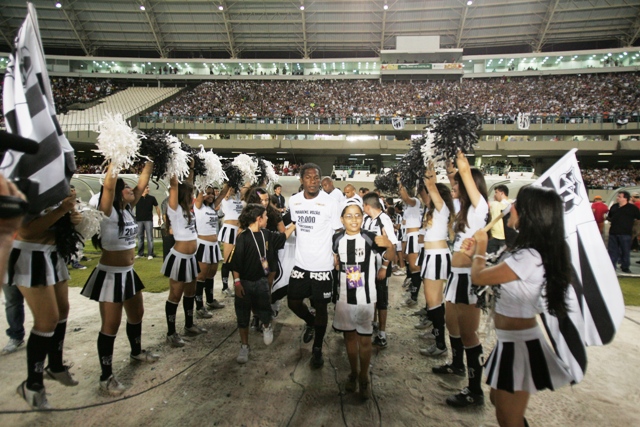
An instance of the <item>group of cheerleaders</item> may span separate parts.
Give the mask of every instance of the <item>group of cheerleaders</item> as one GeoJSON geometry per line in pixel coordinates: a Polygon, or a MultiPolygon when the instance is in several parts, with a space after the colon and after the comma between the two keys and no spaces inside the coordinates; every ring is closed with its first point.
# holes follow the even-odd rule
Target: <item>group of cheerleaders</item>
{"type": "MultiPolygon", "coordinates": [[[[486,186],[482,172],[470,166],[464,154],[459,152],[454,162],[446,167],[453,189],[437,183],[433,168],[427,168],[420,197],[426,208],[424,218],[406,218],[407,258],[414,288],[423,283],[435,344],[421,352],[429,356],[446,355],[445,326],[448,331],[452,354],[452,362],[432,368],[435,374],[465,376],[465,355],[468,387],[446,400],[453,407],[483,405],[484,399],[481,383],[483,368],[487,367],[487,382],[491,387],[491,397],[500,426],[528,426],[524,416],[530,394],[547,388],[555,389],[572,381],[567,368],[548,345],[536,320],[544,305],[551,314],[566,314],[565,294],[570,278],[569,252],[564,240],[563,204],[554,191],[534,186],[522,188],[512,208],[508,226],[520,231],[515,244],[495,267],[486,265],[487,233],[483,231],[489,216],[486,186]],[[481,311],[478,307],[478,288],[494,286],[497,343],[485,365],[478,333],[481,311]],[[451,229],[455,235],[452,255],[448,243],[451,229]]],[[[209,317],[202,298],[204,291],[209,309],[222,306],[213,297],[213,280],[219,261],[229,259],[238,232],[242,203],[226,184],[216,198],[212,188],[193,196],[192,175],[181,184],[174,176],[170,181],[167,215],[176,242],[162,265],[162,272],[169,278],[170,288],[165,308],[168,328],[167,343],[180,348],[186,344],[176,329],[176,312],[182,298],[185,316],[183,335],[193,336],[207,331],[194,323],[194,303],[198,317],[209,317]],[[224,203],[224,225],[217,233],[218,218],[214,207],[224,203]],[[218,234],[224,243],[224,257],[218,246],[218,234]]],[[[44,377],[71,387],[78,384],[61,358],[68,312],[68,269],[56,252],[54,228],[57,220],[68,213],[78,222],[74,193],[58,206],[25,223],[19,228],[8,265],[8,284],[18,286],[33,314],[34,324],[27,342],[27,379],[16,390],[34,409],[50,409],[45,392],[44,377]]],[[[130,188],[109,166],[97,207],[103,214],[100,237],[93,242],[102,249],[101,259],[82,290],[82,295],[99,302],[102,323],[97,344],[102,373],[99,384],[103,392],[120,396],[126,389],[112,373],[112,354],[123,310],[127,315],[126,332],[131,348],[131,362],[155,362],[159,356],[142,349],[141,338],[143,312],[142,282],[133,269],[137,226],[131,211],[147,187],[154,164],[147,161],[135,188],[130,188]]],[[[267,228],[285,233],[281,217],[269,202],[269,193],[259,188],[252,188],[245,196],[246,203],[262,203],[267,209],[267,228]]],[[[408,212],[422,203],[400,184],[399,191],[408,212]]],[[[223,264],[223,285],[226,290],[229,265],[223,264]]]]}

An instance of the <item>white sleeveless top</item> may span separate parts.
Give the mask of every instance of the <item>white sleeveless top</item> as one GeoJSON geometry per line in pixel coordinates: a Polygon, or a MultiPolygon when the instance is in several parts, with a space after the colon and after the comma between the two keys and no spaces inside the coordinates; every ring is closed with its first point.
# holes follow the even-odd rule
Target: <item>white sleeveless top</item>
{"type": "Polygon", "coordinates": [[[239,217],[242,211],[244,206],[243,202],[234,196],[227,199],[223,199],[220,204],[221,208],[224,213],[224,220],[238,220],[239,217]]]}
{"type": "Polygon", "coordinates": [[[136,221],[132,214],[126,209],[122,210],[123,219],[125,224],[122,233],[119,232],[118,221],[118,215],[116,209],[112,207],[111,215],[102,220],[100,225],[101,229],[101,245],[104,250],[113,251],[120,251],[134,248],[136,244],[136,238],[138,231],[138,226],[136,221]]]}
{"type": "Polygon", "coordinates": [[[405,208],[404,212],[403,217],[405,221],[405,229],[414,228],[420,228],[422,224],[421,205],[420,199],[415,198],[411,198],[416,202],[415,206],[411,206],[405,203],[405,208]]]}
{"type": "Polygon", "coordinates": [[[191,215],[191,221],[187,223],[187,218],[183,211],[182,207],[178,205],[176,210],[174,210],[167,204],[167,215],[171,223],[171,227],[173,232],[173,236],[176,241],[195,241],[197,238],[195,215],[191,215]]]}
{"type": "Polygon", "coordinates": [[[197,234],[204,236],[212,236],[218,234],[218,216],[216,211],[210,206],[208,206],[203,203],[199,210],[194,203],[193,208],[195,216],[197,234]]]}
{"type": "Polygon", "coordinates": [[[431,226],[427,226],[424,241],[426,242],[443,241],[447,241],[449,236],[448,227],[450,212],[445,203],[440,210],[434,209],[431,226]]]}
{"type": "Polygon", "coordinates": [[[487,202],[482,196],[480,199],[476,208],[472,204],[469,208],[467,214],[467,228],[462,232],[458,232],[457,231],[453,248],[454,252],[460,251],[461,245],[465,239],[473,237],[476,231],[482,228],[486,225],[486,219],[489,209],[487,202]]]}

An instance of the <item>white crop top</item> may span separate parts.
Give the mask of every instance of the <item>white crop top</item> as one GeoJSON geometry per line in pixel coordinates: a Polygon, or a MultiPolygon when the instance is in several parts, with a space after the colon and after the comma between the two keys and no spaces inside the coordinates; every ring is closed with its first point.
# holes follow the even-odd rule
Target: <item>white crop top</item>
{"type": "Polygon", "coordinates": [[[518,277],[518,279],[501,285],[496,300],[495,311],[502,315],[515,318],[532,318],[543,311],[543,299],[542,294],[545,281],[545,270],[539,253],[534,249],[521,249],[509,256],[504,261],[518,277]]]}
{"type": "Polygon", "coordinates": [[[220,205],[224,213],[224,220],[238,220],[239,217],[242,211],[244,206],[243,202],[238,199],[234,196],[227,199],[223,199],[220,205]]]}
{"type": "Polygon", "coordinates": [[[453,249],[454,253],[460,250],[462,243],[465,239],[473,237],[476,231],[482,228],[486,225],[486,220],[489,210],[487,202],[483,197],[480,197],[478,204],[475,208],[472,204],[469,208],[467,214],[467,223],[468,225],[464,232],[457,232],[456,235],[453,249]]]}
{"type": "Polygon", "coordinates": [[[218,216],[216,211],[210,206],[208,206],[203,203],[199,210],[194,203],[193,208],[195,216],[197,234],[204,236],[210,236],[218,234],[218,216]]]}
{"type": "Polygon", "coordinates": [[[449,236],[448,227],[450,212],[447,206],[444,203],[441,210],[434,209],[432,217],[431,225],[427,225],[424,241],[426,242],[443,241],[447,241],[449,236]]]}
{"type": "Polygon", "coordinates": [[[123,219],[125,224],[122,233],[119,232],[118,221],[118,215],[116,209],[112,207],[111,215],[103,219],[100,224],[101,230],[101,237],[100,237],[102,248],[109,251],[117,251],[128,250],[134,248],[136,244],[136,238],[138,231],[138,226],[136,221],[132,214],[126,209],[122,210],[123,219]]]}
{"type": "Polygon", "coordinates": [[[195,215],[191,215],[191,221],[187,223],[187,218],[183,211],[182,207],[179,204],[177,208],[178,209],[174,210],[167,204],[167,215],[170,221],[175,241],[189,241],[196,240],[197,236],[195,219],[195,215]]]}
{"type": "Polygon", "coordinates": [[[422,224],[421,206],[421,202],[416,198],[411,198],[416,202],[415,206],[411,206],[405,203],[405,208],[403,216],[405,223],[405,228],[420,228],[422,224]]]}

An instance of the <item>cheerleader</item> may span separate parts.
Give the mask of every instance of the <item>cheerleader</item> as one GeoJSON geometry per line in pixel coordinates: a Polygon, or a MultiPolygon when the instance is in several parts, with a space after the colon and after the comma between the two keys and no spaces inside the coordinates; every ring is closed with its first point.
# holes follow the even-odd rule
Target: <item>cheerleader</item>
{"type": "MultiPolygon", "coordinates": [[[[198,246],[196,253],[196,258],[198,262],[200,270],[196,280],[196,315],[200,318],[211,318],[212,314],[206,309],[220,309],[225,307],[225,304],[219,302],[213,297],[214,278],[217,272],[218,264],[222,259],[222,255],[218,243],[218,222],[219,218],[217,212],[214,208],[216,201],[215,193],[213,187],[209,187],[203,192],[199,192],[194,203],[194,211],[196,223],[196,228],[198,232],[197,240],[198,246]],[[207,306],[205,309],[203,301],[203,290],[206,296],[207,306]]],[[[225,194],[227,189],[223,189],[225,194]]]]}
{"type": "MultiPolygon", "coordinates": [[[[229,257],[232,252],[235,245],[235,241],[239,230],[239,223],[238,218],[244,206],[239,194],[237,194],[234,188],[227,187],[227,192],[216,207],[220,206],[224,214],[224,220],[223,225],[220,231],[220,240],[224,243],[223,248],[222,282],[223,286],[222,292],[229,297],[234,296],[234,292],[228,288],[228,277],[230,272],[230,268],[228,264],[229,257]]],[[[242,187],[245,189],[249,187],[242,187]]]]}
{"type": "Polygon", "coordinates": [[[56,223],[66,215],[70,214],[71,224],[78,225],[82,219],[81,214],[75,211],[76,196],[74,191],[56,207],[47,209],[41,216],[34,219],[26,219],[19,228],[10,253],[7,269],[6,283],[10,286],[18,286],[33,315],[34,323],[26,345],[27,367],[27,379],[17,388],[17,392],[34,409],[50,409],[43,380],[45,378],[57,381],[66,386],[76,386],[78,382],[69,371],[70,366],[63,365],[63,349],[69,310],[68,291],[69,273],[65,261],[56,248],[56,223]],[[48,366],[44,363],[48,357],[48,366]]]}
{"type": "Polygon", "coordinates": [[[188,336],[194,336],[208,332],[193,322],[193,313],[196,285],[196,278],[199,272],[198,264],[196,260],[197,234],[195,227],[195,218],[191,211],[193,199],[193,161],[190,174],[185,182],[179,183],[176,176],[172,176],[170,180],[169,199],[167,209],[167,215],[172,227],[175,243],[169,254],[164,261],[161,271],[165,276],[169,278],[170,288],[165,310],[168,328],[167,341],[172,347],[183,347],[185,343],[181,336],[176,332],[176,316],[178,304],[184,293],[183,305],[185,316],[184,334],[188,336]]]}
{"type": "Polygon", "coordinates": [[[497,343],[487,362],[487,382],[491,387],[490,398],[496,409],[496,415],[500,426],[528,426],[524,417],[530,394],[547,388],[552,390],[572,382],[566,363],[559,359],[548,344],[536,320],[536,315],[542,313],[544,303],[550,314],[561,317],[567,314],[565,295],[570,283],[571,267],[568,248],[565,242],[564,209],[562,199],[552,190],[535,186],[528,186],[520,190],[517,201],[512,205],[508,226],[519,231],[515,244],[503,261],[494,267],[486,267],[487,233],[480,229],[462,245],[462,251],[473,258],[471,276],[474,285],[498,285],[494,288],[495,302],[495,323],[497,343]]]}
{"type": "Polygon", "coordinates": [[[100,237],[93,236],[94,245],[102,250],[100,261],[88,279],[81,292],[83,296],[99,302],[101,321],[101,328],[98,335],[97,348],[102,373],[98,384],[102,391],[115,396],[122,394],[126,389],[115,377],[112,372],[112,363],[115,339],[121,322],[123,307],[127,317],[126,332],[131,347],[130,358],[131,362],[156,362],[160,356],[141,349],[142,321],[144,311],[142,291],[144,287],[133,267],[138,226],[131,212],[147,187],[153,167],[153,162],[147,162],[134,189],[130,188],[122,178],[118,178],[111,165],[108,167],[99,199],[98,209],[105,214],[100,226],[100,237]]]}
{"type": "Polygon", "coordinates": [[[477,332],[479,326],[481,310],[477,307],[478,297],[472,288],[470,276],[471,259],[460,250],[462,242],[486,225],[489,211],[487,200],[487,192],[484,177],[481,171],[471,167],[463,153],[458,152],[456,159],[458,171],[450,164],[446,168],[453,190],[457,193],[460,204],[460,209],[455,218],[454,230],[456,234],[451,264],[452,268],[445,291],[445,318],[452,350],[452,363],[432,368],[435,374],[452,374],[464,377],[464,366],[463,357],[465,353],[467,360],[468,384],[461,392],[446,399],[448,405],[456,407],[464,407],[484,404],[484,397],[481,386],[481,378],[483,362],[483,350],[477,332]]]}
{"type": "Polygon", "coordinates": [[[448,245],[448,239],[453,224],[454,214],[453,200],[449,188],[443,184],[436,183],[436,172],[430,164],[425,173],[424,183],[426,190],[422,189],[422,196],[427,208],[423,222],[425,230],[424,239],[424,255],[421,264],[421,276],[424,286],[425,299],[427,304],[427,319],[434,325],[430,336],[435,338],[435,343],[425,349],[421,349],[420,353],[426,356],[439,356],[446,353],[447,349],[445,342],[445,309],[443,303],[443,285],[451,271],[451,255],[448,245]]]}
{"type": "Polygon", "coordinates": [[[420,267],[417,263],[420,247],[419,238],[422,214],[421,209],[421,203],[419,199],[410,195],[405,187],[401,183],[398,179],[399,194],[405,206],[404,215],[403,214],[406,239],[406,244],[404,244],[405,262],[407,265],[407,271],[409,275],[411,296],[407,300],[402,303],[409,308],[417,305],[418,294],[421,284],[420,271],[420,267]]]}

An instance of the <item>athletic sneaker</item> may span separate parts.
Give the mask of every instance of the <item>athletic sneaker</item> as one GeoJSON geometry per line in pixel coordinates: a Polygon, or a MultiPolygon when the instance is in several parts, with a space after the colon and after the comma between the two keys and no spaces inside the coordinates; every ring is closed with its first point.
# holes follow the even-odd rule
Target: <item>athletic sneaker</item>
{"type": "Polygon", "coordinates": [[[2,353],[7,354],[12,353],[23,347],[24,343],[24,340],[22,339],[19,340],[17,339],[10,338],[8,342],[5,346],[2,351],[2,353]]]}
{"type": "Polygon", "coordinates": [[[386,337],[384,338],[383,338],[378,335],[376,335],[374,339],[372,344],[375,346],[382,348],[386,348],[388,344],[387,341],[386,337]]]}
{"type": "Polygon", "coordinates": [[[461,408],[472,406],[477,406],[484,405],[484,394],[482,393],[478,394],[472,393],[466,386],[461,392],[455,395],[447,397],[446,403],[450,406],[461,408]]]}
{"type": "Polygon", "coordinates": [[[427,316],[421,316],[418,323],[414,325],[414,328],[420,330],[427,329],[432,326],[432,322],[433,321],[429,320],[427,316]]]}
{"type": "Polygon", "coordinates": [[[312,368],[317,369],[321,368],[324,364],[324,360],[322,354],[322,348],[318,347],[314,347],[312,351],[312,356],[310,361],[311,365],[312,368]]]}
{"type": "Polygon", "coordinates": [[[237,363],[242,364],[243,364],[247,363],[249,358],[250,349],[251,348],[247,345],[242,344],[241,347],[240,351],[236,359],[237,363]]]}
{"type": "Polygon", "coordinates": [[[208,319],[213,317],[213,315],[203,306],[202,308],[196,309],[196,317],[202,319],[208,319]]]}
{"type": "Polygon", "coordinates": [[[207,332],[207,330],[195,324],[192,325],[192,326],[188,328],[185,326],[183,330],[186,336],[196,336],[207,332]]]}
{"type": "Polygon", "coordinates": [[[406,271],[404,269],[400,269],[399,267],[399,269],[393,272],[392,274],[395,276],[401,276],[406,275],[406,271]]]}
{"type": "Polygon", "coordinates": [[[406,307],[413,307],[417,305],[417,301],[412,299],[411,297],[410,297],[403,301],[402,305],[406,307]]]}
{"type": "Polygon", "coordinates": [[[141,258],[144,256],[138,255],[137,255],[133,258],[137,259],[141,258]]]}
{"type": "Polygon", "coordinates": [[[358,376],[353,374],[354,373],[350,373],[347,379],[344,384],[344,388],[346,393],[352,393],[356,391],[357,389],[358,376]]]}
{"type": "Polygon", "coordinates": [[[441,366],[435,367],[432,368],[432,372],[436,374],[450,374],[462,377],[466,376],[465,375],[465,370],[464,366],[459,368],[454,366],[450,364],[446,364],[441,366]]]}
{"type": "Polygon", "coordinates": [[[402,287],[406,289],[407,288],[411,286],[411,278],[406,278],[403,283],[402,287]]]}
{"type": "Polygon", "coordinates": [[[34,409],[39,410],[48,409],[52,409],[47,400],[46,393],[44,386],[38,384],[39,390],[36,391],[28,389],[26,385],[26,381],[23,381],[17,389],[17,393],[34,409]]]}
{"type": "Polygon", "coordinates": [[[234,297],[235,295],[235,293],[229,288],[227,288],[222,290],[222,294],[226,296],[227,297],[234,297]]]}
{"type": "Polygon", "coordinates": [[[416,316],[428,316],[427,310],[424,308],[421,309],[416,311],[411,315],[416,316]]]}
{"type": "Polygon", "coordinates": [[[429,341],[435,341],[435,336],[433,333],[433,331],[428,331],[424,333],[419,335],[419,338],[422,339],[429,341]]]}
{"type": "Polygon", "coordinates": [[[227,306],[223,303],[221,303],[216,299],[215,299],[211,302],[207,303],[207,308],[213,310],[225,308],[227,306]]]}
{"type": "Polygon", "coordinates": [[[154,363],[160,359],[159,355],[151,352],[147,352],[146,350],[142,350],[140,351],[142,352],[137,355],[130,354],[130,361],[133,362],[139,362],[154,363]]]}
{"type": "Polygon", "coordinates": [[[63,364],[63,371],[59,372],[53,372],[49,367],[45,368],[44,377],[48,379],[57,381],[62,384],[66,386],[75,386],[80,383],[76,380],[75,380],[69,370],[72,365],[68,366],[63,364]]]}
{"type": "Polygon", "coordinates": [[[379,329],[379,323],[377,322],[372,322],[373,331],[373,335],[378,335],[379,329]]]}
{"type": "Polygon", "coordinates": [[[73,261],[71,265],[72,265],[72,268],[82,270],[87,269],[87,267],[82,265],[77,261],[73,261]]]}
{"type": "Polygon", "coordinates": [[[153,260],[151,259],[155,258],[151,255],[149,255],[147,259],[149,260],[153,260]]]}
{"type": "Polygon", "coordinates": [[[118,396],[124,393],[126,389],[112,374],[108,379],[100,382],[100,389],[105,392],[113,396],[118,396]]]}
{"type": "Polygon", "coordinates": [[[303,336],[303,341],[304,343],[308,343],[313,339],[315,330],[314,331],[314,326],[306,325],[305,324],[305,328],[303,336]]]}
{"type": "Polygon", "coordinates": [[[438,357],[443,355],[447,353],[447,348],[442,349],[438,348],[436,344],[434,344],[425,349],[420,349],[420,353],[425,356],[432,357],[438,357]]]}
{"type": "Polygon", "coordinates": [[[166,339],[170,346],[175,347],[184,347],[185,343],[181,336],[177,333],[175,333],[171,335],[167,335],[166,339]]]}
{"type": "Polygon", "coordinates": [[[272,324],[263,327],[263,338],[265,345],[270,345],[273,341],[273,329],[271,325],[272,324]]]}

